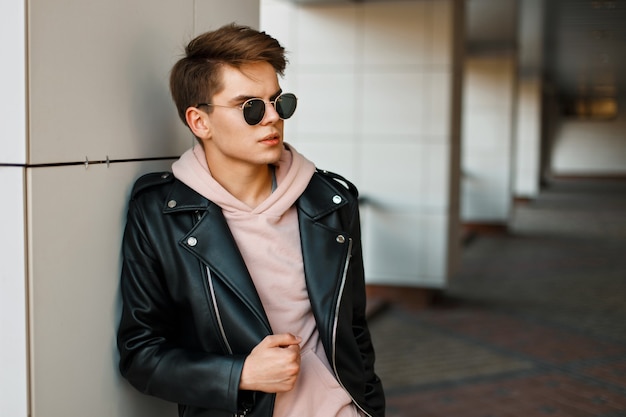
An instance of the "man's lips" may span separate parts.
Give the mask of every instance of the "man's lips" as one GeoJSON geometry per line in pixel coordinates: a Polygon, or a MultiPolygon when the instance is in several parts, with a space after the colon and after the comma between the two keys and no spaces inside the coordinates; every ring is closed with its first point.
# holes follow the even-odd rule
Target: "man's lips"
{"type": "Polygon", "coordinates": [[[280,140],[280,135],[276,133],[273,133],[266,136],[262,139],[261,140],[262,143],[270,144],[274,144],[279,142],[280,140]]]}

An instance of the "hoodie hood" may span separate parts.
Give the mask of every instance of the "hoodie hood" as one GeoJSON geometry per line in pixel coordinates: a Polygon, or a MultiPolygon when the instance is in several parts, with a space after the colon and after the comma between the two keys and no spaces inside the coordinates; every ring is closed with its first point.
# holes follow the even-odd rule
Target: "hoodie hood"
{"type": "Polygon", "coordinates": [[[276,164],[275,171],[277,186],[270,196],[255,208],[250,207],[233,196],[213,178],[205,158],[204,150],[201,145],[197,144],[186,152],[172,165],[173,174],[181,181],[198,193],[221,207],[226,218],[242,215],[261,215],[280,218],[296,201],[306,188],[315,170],[314,164],[296,151],[292,146],[285,144],[280,160],[276,164]]]}

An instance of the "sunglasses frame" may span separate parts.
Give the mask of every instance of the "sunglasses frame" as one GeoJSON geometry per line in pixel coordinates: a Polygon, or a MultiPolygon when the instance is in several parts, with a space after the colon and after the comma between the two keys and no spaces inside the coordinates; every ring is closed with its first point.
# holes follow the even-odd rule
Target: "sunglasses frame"
{"type": "Polygon", "coordinates": [[[271,104],[282,120],[286,120],[293,116],[297,107],[297,102],[298,100],[296,95],[292,93],[282,93],[273,100],[267,101],[260,98],[249,98],[240,105],[232,106],[221,105],[209,103],[198,103],[195,107],[200,107],[205,106],[238,109],[242,111],[242,115],[247,124],[251,126],[258,125],[264,119],[267,104],[271,104]],[[294,99],[295,103],[292,113],[287,117],[282,117],[277,108],[276,105],[280,98],[286,96],[294,99]],[[259,120],[254,123],[251,123],[246,116],[246,109],[251,108],[251,103],[259,101],[263,103],[263,109],[261,114],[259,120]]]}

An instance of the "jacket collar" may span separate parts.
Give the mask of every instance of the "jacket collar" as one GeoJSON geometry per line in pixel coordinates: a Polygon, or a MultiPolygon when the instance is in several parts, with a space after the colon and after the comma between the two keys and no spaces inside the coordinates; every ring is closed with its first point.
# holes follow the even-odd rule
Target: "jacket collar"
{"type": "Polygon", "coordinates": [[[185,184],[178,180],[175,180],[169,193],[167,198],[164,202],[163,213],[170,213],[182,211],[193,211],[204,210],[208,208],[211,202],[193,190],[185,184]]]}
{"type": "MultiPolygon", "coordinates": [[[[317,220],[348,203],[347,196],[348,191],[338,191],[336,187],[331,186],[328,180],[323,179],[320,175],[314,174],[308,186],[296,203],[297,207],[312,219],[317,220]]],[[[183,211],[191,211],[206,210],[209,206],[214,204],[180,181],[175,180],[169,193],[168,198],[164,201],[163,212],[168,213],[183,211]]]]}
{"type": "Polygon", "coordinates": [[[301,211],[314,220],[317,220],[348,203],[346,195],[348,191],[339,191],[320,175],[314,174],[309,184],[303,194],[301,195],[296,204],[301,211]]]}

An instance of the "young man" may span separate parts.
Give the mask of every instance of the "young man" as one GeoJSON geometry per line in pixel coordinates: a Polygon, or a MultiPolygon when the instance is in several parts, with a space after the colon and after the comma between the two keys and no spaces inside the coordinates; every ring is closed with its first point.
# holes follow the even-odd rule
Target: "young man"
{"type": "Polygon", "coordinates": [[[180,116],[199,142],[172,165],[172,173],[149,174],[139,179],[132,192],[123,244],[123,267],[121,285],[123,309],[118,335],[121,372],[138,390],[179,404],[179,416],[345,417],[384,416],[384,396],[381,383],[374,371],[374,354],[365,316],[365,294],[357,193],[351,183],[337,176],[316,170],[313,164],[283,141],[283,122],[295,112],[297,97],[281,90],[278,80],[286,65],[283,47],[270,36],[247,27],[229,25],[193,39],[171,73],[170,88],[180,116]]]}

